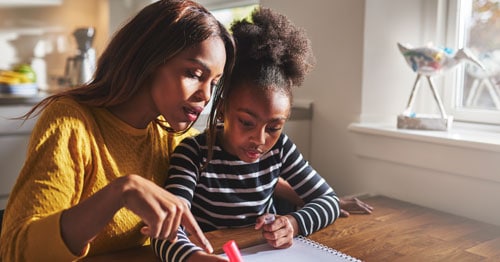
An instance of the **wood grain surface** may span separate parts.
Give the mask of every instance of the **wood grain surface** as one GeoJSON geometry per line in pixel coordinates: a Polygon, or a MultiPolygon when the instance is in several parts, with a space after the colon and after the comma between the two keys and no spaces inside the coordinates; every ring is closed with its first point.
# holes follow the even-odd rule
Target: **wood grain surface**
{"type": "MultiPolygon", "coordinates": [[[[340,218],[333,224],[309,236],[313,240],[352,256],[365,261],[500,261],[500,227],[483,223],[382,196],[374,196],[361,199],[375,208],[371,215],[354,214],[347,218],[340,218]]],[[[222,245],[229,240],[234,239],[240,248],[243,248],[265,242],[259,232],[251,228],[220,230],[206,233],[217,253],[222,252],[222,245]]],[[[135,249],[127,250],[110,254],[86,258],[85,261],[158,261],[150,247],[142,247],[135,249]]]]}

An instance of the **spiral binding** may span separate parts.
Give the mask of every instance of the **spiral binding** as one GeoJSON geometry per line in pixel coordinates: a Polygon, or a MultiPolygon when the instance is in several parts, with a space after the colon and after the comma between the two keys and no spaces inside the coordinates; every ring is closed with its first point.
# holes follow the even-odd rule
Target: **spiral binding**
{"type": "Polygon", "coordinates": [[[358,262],[362,262],[361,260],[357,259],[339,251],[331,248],[315,241],[306,237],[300,235],[295,238],[298,239],[298,240],[310,245],[339,257],[346,259],[348,261],[358,262]]]}

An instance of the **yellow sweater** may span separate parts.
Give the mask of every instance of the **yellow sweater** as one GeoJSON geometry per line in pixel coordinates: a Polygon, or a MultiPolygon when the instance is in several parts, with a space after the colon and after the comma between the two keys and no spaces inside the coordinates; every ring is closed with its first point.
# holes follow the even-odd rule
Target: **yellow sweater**
{"type": "MultiPolygon", "coordinates": [[[[62,211],[84,200],[118,177],[130,174],[137,174],[149,179],[160,185],[164,184],[169,163],[168,159],[174,148],[184,137],[195,134],[195,129],[181,136],[172,136],[153,123],[144,129],[136,129],[123,122],[105,109],[83,106],[70,99],[61,99],[45,109],[41,115],[32,133],[25,164],[11,193],[5,212],[0,242],[0,261],[68,261],[77,259],[67,248],[61,237],[59,221],[62,211]]],[[[148,239],[140,234],[141,222],[138,216],[123,207],[90,245],[87,254],[96,254],[143,245],[148,239]]]]}

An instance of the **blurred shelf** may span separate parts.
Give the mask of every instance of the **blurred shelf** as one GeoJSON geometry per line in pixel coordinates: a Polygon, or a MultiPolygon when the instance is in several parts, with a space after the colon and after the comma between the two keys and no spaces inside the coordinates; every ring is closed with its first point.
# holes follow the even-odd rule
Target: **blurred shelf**
{"type": "Polygon", "coordinates": [[[20,35],[42,35],[46,33],[59,33],[64,32],[64,28],[59,26],[42,26],[38,27],[34,26],[30,27],[24,26],[14,26],[12,27],[8,27],[0,28],[0,34],[8,34],[13,35],[11,34],[20,35]]]}
{"type": "Polygon", "coordinates": [[[63,0],[0,0],[0,8],[5,8],[5,7],[9,8],[14,7],[29,7],[44,6],[48,6],[61,5],[63,0]]]}

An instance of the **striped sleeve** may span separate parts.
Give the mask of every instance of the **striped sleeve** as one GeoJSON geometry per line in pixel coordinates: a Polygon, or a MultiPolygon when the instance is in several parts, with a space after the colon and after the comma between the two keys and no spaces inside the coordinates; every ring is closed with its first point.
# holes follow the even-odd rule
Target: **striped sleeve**
{"type": "Polygon", "coordinates": [[[195,138],[191,137],[183,140],[176,148],[170,159],[170,166],[168,172],[168,178],[165,185],[165,189],[175,195],[183,198],[191,205],[194,193],[194,190],[196,186],[200,167],[202,162],[200,147],[195,138]]]}
{"type": "MultiPolygon", "coordinates": [[[[191,202],[193,198],[194,190],[196,184],[198,169],[200,165],[200,160],[199,147],[195,139],[190,137],[183,140],[176,148],[171,158],[168,174],[169,176],[166,182],[165,187],[168,191],[177,196],[183,198],[191,207],[191,202]]],[[[158,258],[162,261],[185,261],[189,255],[197,251],[203,250],[191,242],[182,228],[179,228],[177,234],[177,241],[171,242],[167,240],[153,239],[151,241],[152,247],[158,258]]]]}
{"type": "Polygon", "coordinates": [[[283,142],[282,159],[283,165],[281,175],[292,187],[303,200],[305,204],[303,208],[290,214],[297,220],[300,230],[300,234],[306,236],[331,224],[339,217],[340,213],[339,199],[332,188],[328,184],[309,164],[302,156],[294,143],[284,134],[283,142]]]}
{"type": "Polygon", "coordinates": [[[162,261],[177,261],[181,262],[187,260],[188,256],[197,251],[202,251],[201,247],[198,247],[191,242],[182,229],[178,229],[177,239],[174,243],[167,240],[153,239],[151,241],[151,245],[157,257],[162,261]]]}

